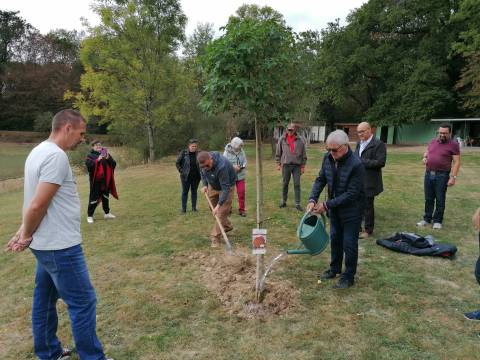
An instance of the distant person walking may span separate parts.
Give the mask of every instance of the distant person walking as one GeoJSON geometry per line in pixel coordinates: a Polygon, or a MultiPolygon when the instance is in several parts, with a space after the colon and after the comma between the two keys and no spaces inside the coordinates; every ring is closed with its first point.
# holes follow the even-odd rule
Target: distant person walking
{"type": "Polygon", "coordinates": [[[244,142],[238,137],[234,137],[229,144],[226,145],[223,156],[227,158],[233,166],[233,167],[236,172],[237,179],[236,180],[236,186],[238,201],[239,211],[239,215],[243,217],[247,216],[246,215],[245,204],[245,191],[246,187],[245,182],[247,161],[245,153],[243,149],[244,142]]]}
{"type": "Polygon", "coordinates": [[[306,210],[319,214],[328,213],[330,221],[331,255],[330,267],[321,275],[321,279],[332,279],[341,274],[338,283],[333,286],[337,289],[346,289],[354,284],[358,260],[358,243],[359,229],[362,219],[364,199],[364,178],[365,170],[359,158],[353,154],[349,147],[347,134],[341,130],[336,130],[329,134],[326,141],[328,153],[324,156],[320,172],[313,185],[306,210]],[[328,189],[328,200],[323,202],[318,201],[321,193],[326,185],[328,189]],[[345,269],[342,273],[342,264],[345,257],[345,269]]]}
{"type": "Polygon", "coordinates": [[[91,225],[94,221],[93,216],[98,203],[101,202],[104,212],[104,220],[113,219],[117,217],[110,212],[109,196],[111,193],[114,198],[118,199],[118,196],[115,183],[114,172],[116,166],[116,162],[113,158],[97,139],[91,142],[91,152],[87,155],[85,163],[89,174],[90,192],[89,199],[89,203],[87,211],[87,222],[91,225]]]}
{"type": "Polygon", "coordinates": [[[198,152],[198,139],[190,139],[186,149],[181,150],[176,161],[176,167],[179,173],[182,187],[181,204],[181,213],[185,214],[187,210],[188,193],[191,192],[191,204],[193,213],[197,211],[197,192],[201,177],[199,165],[197,158],[198,152]]]}
{"type": "Polygon", "coordinates": [[[387,153],[385,144],[374,136],[371,126],[368,122],[362,122],[357,127],[357,133],[360,139],[356,146],[355,153],[360,159],[365,169],[365,191],[364,226],[364,231],[360,234],[360,238],[367,238],[374,232],[374,220],[375,216],[374,205],[374,198],[383,191],[382,170],[386,163],[386,157],[387,153]]]}
{"type": "Polygon", "coordinates": [[[442,229],[443,220],[445,208],[447,187],[455,185],[460,165],[460,150],[458,142],[450,138],[452,133],[450,124],[446,123],[439,126],[437,133],[437,137],[430,142],[423,156],[423,162],[426,167],[424,179],[425,209],[423,218],[416,226],[423,227],[433,223],[433,229],[442,229]]]}
{"type": "Polygon", "coordinates": [[[300,182],[301,176],[304,172],[307,159],[305,142],[297,135],[295,124],[290,123],[287,127],[287,131],[278,141],[276,149],[276,155],[277,169],[282,171],[282,181],[283,185],[282,190],[282,201],[279,207],[282,208],[286,207],[287,202],[290,178],[293,176],[295,199],[295,208],[300,211],[304,211],[301,205],[301,189],[300,182]]]}
{"type": "MultiPolygon", "coordinates": [[[[476,231],[478,236],[479,246],[480,248],[480,208],[478,208],[474,214],[472,219],[473,225],[476,231]]],[[[480,310],[469,312],[468,312],[463,315],[469,320],[475,320],[480,321],[480,310]]],[[[480,256],[479,256],[476,263],[475,270],[475,276],[478,283],[480,284],[480,256]]]]}
{"type": "MultiPolygon", "coordinates": [[[[203,185],[202,191],[207,194],[213,206],[212,213],[219,218],[219,219],[226,233],[234,229],[228,217],[231,213],[232,206],[233,192],[236,180],[236,173],[231,163],[223,156],[217,152],[211,152],[201,151],[197,157],[201,170],[201,174],[203,185]]],[[[220,244],[220,238],[222,234],[219,226],[216,221],[210,234],[211,244],[212,247],[218,247],[220,244]]]]}
{"type": "Polygon", "coordinates": [[[76,186],[76,181],[65,151],[73,149],[85,139],[86,123],[80,114],[73,110],[62,110],[54,116],[52,123],[52,131],[49,138],[34,148],[28,156],[25,165],[23,216],[22,224],[16,234],[8,243],[7,249],[16,252],[22,251],[29,247],[36,259],[36,271],[32,313],[32,321],[34,348],[35,355],[40,359],[67,359],[72,351],[63,348],[57,336],[58,318],[56,306],[59,297],[65,302],[70,316],[73,336],[80,360],[106,360],[105,356],[96,332],[96,294],[90,280],[87,267],[81,245],[82,239],[80,231],[80,202],[76,186]]]}

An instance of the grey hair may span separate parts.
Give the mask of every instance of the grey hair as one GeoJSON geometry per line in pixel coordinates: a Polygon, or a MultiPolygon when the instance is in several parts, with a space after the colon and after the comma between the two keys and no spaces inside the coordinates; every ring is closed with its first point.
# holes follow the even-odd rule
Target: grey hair
{"type": "Polygon", "coordinates": [[[333,144],[342,145],[347,144],[349,143],[349,139],[347,134],[342,130],[335,130],[329,134],[326,140],[327,145],[328,144],[333,144]]]}

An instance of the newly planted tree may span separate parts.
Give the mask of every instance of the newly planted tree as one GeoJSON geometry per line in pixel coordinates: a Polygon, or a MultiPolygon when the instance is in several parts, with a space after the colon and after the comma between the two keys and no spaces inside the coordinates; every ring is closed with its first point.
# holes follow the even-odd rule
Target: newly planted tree
{"type": "MultiPolygon", "coordinates": [[[[254,124],[256,140],[256,218],[257,227],[262,227],[263,220],[262,141],[261,129],[272,123],[280,120],[288,111],[291,97],[293,73],[295,69],[295,52],[294,39],[291,29],[287,27],[281,14],[268,7],[261,8],[255,5],[244,5],[238,9],[236,16],[232,16],[224,29],[225,33],[207,47],[203,65],[207,80],[201,105],[206,112],[219,112],[234,110],[247,114],[254,124]]],[[[257,278],[256,295],[258,300],[260,294],[259,284],[263,273],[263,255],[259,255],[257,262],[257,278]]]]}

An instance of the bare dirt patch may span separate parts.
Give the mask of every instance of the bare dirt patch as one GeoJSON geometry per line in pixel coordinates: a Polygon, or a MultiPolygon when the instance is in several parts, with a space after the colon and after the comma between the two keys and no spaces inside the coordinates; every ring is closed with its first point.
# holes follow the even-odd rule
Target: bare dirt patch
{"type": "MultiPolygon", "coordinates": [[[[245,250],[236,249],[234,255],[228,255],[222,250],[213,251],[209,253],[199,252],[181,257],[180,261],[197,263],[201,272],[201,280],[209,290],[217,296],[227,313],[243,319],[255,319],[266,320],[273,316],[286,314],[291,310],[299,307],[298,292],[288,280],[276,278],[274,274],[268,276],[260,304],[254,301],[255,293],[255,258],[245,250]]],[[[281,268],[281,264],[275,264],[276,269],[281,268]]]]}

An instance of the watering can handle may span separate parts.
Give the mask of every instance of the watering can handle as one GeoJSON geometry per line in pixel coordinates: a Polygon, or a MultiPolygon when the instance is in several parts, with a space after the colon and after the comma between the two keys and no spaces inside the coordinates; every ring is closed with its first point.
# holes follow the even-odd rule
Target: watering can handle
{"type": "MultiPolygon", "coordinates": [[[[303,216],[300,223],[300,227],[298,229],[297,233],[297,237],[300,237],[300,233],[301,233],[305,218],[308,216],[310,216],[312,213],[312,211],[307,211],[303,216]]],[[[326,227],[326,218],[324,214],[320,214],[320,216],[323,222],[324,227],[326,227]]],[[[314,215],[318,217],[318,215],[314,214],[314,215]]]]}

